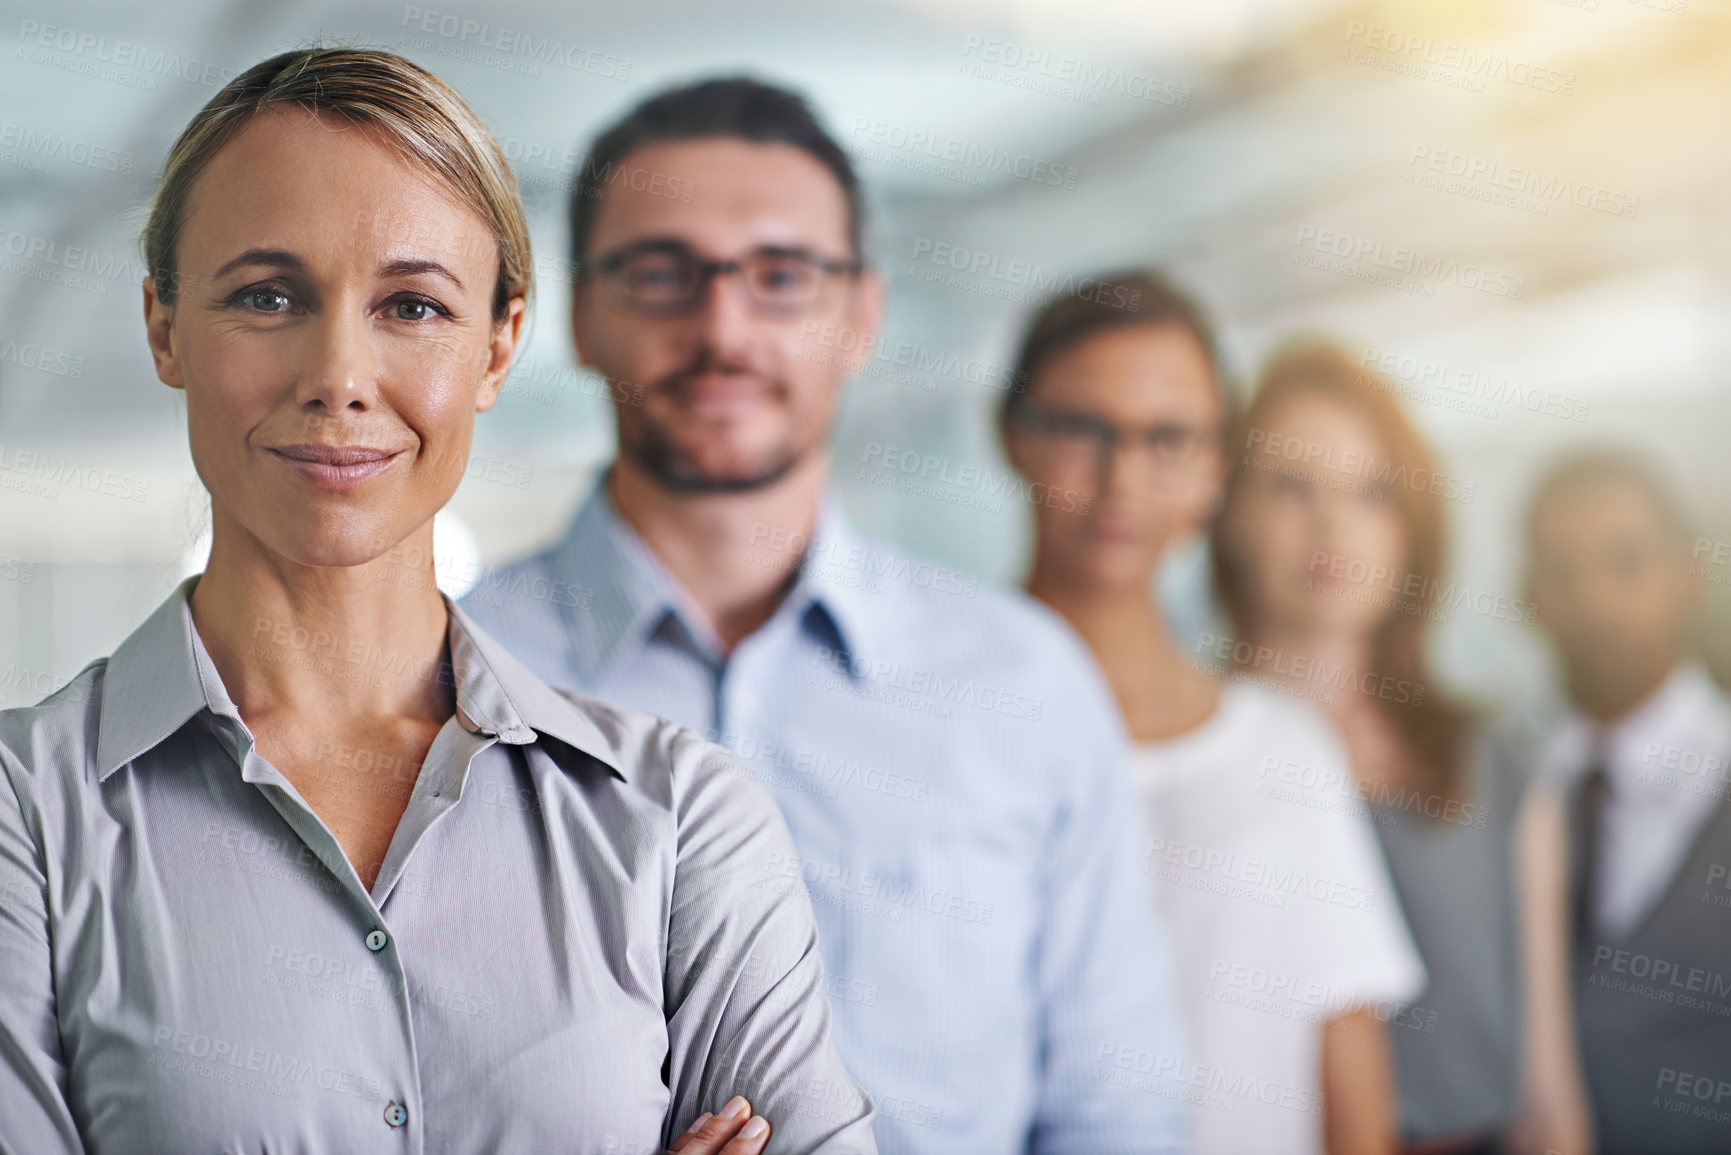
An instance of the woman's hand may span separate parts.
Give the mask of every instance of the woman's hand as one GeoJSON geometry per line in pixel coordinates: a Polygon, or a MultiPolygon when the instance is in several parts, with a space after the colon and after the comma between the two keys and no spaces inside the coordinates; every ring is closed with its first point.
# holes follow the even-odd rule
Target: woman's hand
{"type": "Polygon", "coordinates": [[[667,1150],[669,1155],[756,1155],[763,1150],[770,1136],[770,1125],[766,1119],[752,1114],[749,1101],[736,1095],[718,1114],[703,1113],[689,1130],[674,1140],[667,1150]]]}

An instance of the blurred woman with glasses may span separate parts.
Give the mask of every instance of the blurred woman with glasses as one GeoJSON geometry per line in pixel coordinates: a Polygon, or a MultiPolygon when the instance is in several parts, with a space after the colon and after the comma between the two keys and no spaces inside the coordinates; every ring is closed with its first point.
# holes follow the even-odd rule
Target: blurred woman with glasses
{"type": "Polygon", "coordinates": [[[482,631],[435,586],[432,521],[465,476],[476,415],[495,404],[512,363],[531,291],[530,235],[514,178],[498,144],[464,101],[425,69],[389,52],[337,48],[290,51],[246,70],[199,111],[171,149],[145,231],[145,331],[158,378],[185,399],[192,460],[212,499],[211,559],[114,651],[38,706],[0,712],[0,1150],[23,1152],[616,1152],[757,1155],[775,1130],[777,1151],[872,1151],[871,1107],[835,1054],[812,913],[783,816],[735,759],[685,727],[550,687],[482,631]]]}
{"type": "Polygon", "coordinates": [[[1401,903],[1429,974],[1428,986],[1390,1023],[1408,1152],[1436,1155],[1510,1151],[1580,1155],[1590,1144],[1571,1026],[1565,948],[1564,822],[1557,791],[1531,782],[1517,735],[1488,727],[1434,684],[1426,654],[1430,626],[1451,612],[1477,611],[1517,623],[1533,613],[1514,597],[1447,583],[1443,503],[1471,495],[1470,482],[1444,472],[1383,379],[1327,341],[1290,344],[1273,358],[1227,446],[1232,462],[1214,540],[1215,587],[1236,636],[1226,656],[1242,676],[1268,678],[1296,692],[1321,688],[1327,711],[1345,738],[1353,772],[1344,787],[1369,803],[1401,903]]]}
{"type": "Polygon", "coordinates": [[[1331,793],[1324,784],[1348,778],[1347,754],[1333,728],[1299,696],[1277,693],[1249,680],[1220,681],[1175,641],[1153,594],[1154,574],[1162,556],[1203,529],[1219,497],[1227,405],[1213,334],[1196,303],[1155,273],[1100,278],[1126,291],[1059,298],[1037,315],[1022,342],[1015,391],[1006,395],[1000,429],[1009,458],[1022,477],[1064,497],[1036,505],[1033,558],[1026,589],[1064,615],[1090,645],[1107,675],[1134,742],[1134,771],[1154,836],[1145,862],[1152,896],[1170,926],[1192,1047],[1185,1074],[1194,1091],[1194,1149],[1203,1155],[1352,1155],[1392,1152],[1397,1126],[1384,1009],[1416,994],[1424,978],[1365,814],[1350,793],[1331,793]]]}

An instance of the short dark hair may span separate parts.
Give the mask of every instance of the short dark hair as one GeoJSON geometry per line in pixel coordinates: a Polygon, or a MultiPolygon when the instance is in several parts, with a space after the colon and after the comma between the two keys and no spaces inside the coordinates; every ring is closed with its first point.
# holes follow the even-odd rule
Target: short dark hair
{"type": "Polygon", "coordinates": [[[575,181],[569,203],[573,278],[580,275],[605,187],[612,172],[631,153],[650,144],[733,137],[755,143],[790,145],[809,154],[832,173],[845,194],[849,215],[849,237],[855,258],[862,258],[862,190],[849,156],[823,127],[805,99],[798,93],[745,76],[708,79],[666,90],[643,101],[595,139],[575,181]]]}
{"type": "Polygon", "coordinates": [[[1046,361],[1102,332],[1141,326],[1175,326],[1192,336],[1203,351],[1224,403],[1226,398],[1217,339],[1204,309],[1192,296],[1159,271],[1142,268],[1085,280],[1116,291],[1061,295],[1046,303],[1034,316],[1023,338],[1011,380],[1015,385],[1004,393],[1001,416],[1005,421],[1016,417],[1026,404],[1035,373],[1046,361]]]}

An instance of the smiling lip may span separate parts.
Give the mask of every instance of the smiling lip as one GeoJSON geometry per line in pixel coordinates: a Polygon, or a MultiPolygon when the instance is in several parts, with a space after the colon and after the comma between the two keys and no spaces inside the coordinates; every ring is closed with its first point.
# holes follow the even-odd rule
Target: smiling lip
{"type": "Polygon", "coordinates": [[[268,450],[287,464],[299,477],[319,488],[340,491],[355,487],[386,469],[400,452],[365,446],[338,446],[309,443],[274,447],[268,450]]]}
{"type": "Polygon", "coordinates": [[[1142,535],[1136,523],[1126,520],[1112,520],[1100,519],[1095,522],[1092,535],[1096,540],[1111,544],[1135,543],[1141,540],[1142,535]]]}

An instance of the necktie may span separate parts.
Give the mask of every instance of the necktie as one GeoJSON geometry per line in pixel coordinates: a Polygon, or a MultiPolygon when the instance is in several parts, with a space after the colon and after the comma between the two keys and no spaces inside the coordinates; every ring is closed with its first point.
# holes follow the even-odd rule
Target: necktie
{"type": "Polygon", "coordinates": [[[1596,760],[1582,776],[1578,788],[1576,810],[1577,867],[1573,898],[1573,937],[1577,943],[1584,941],[1594,926],[1594,904],[1600,885],[1605,800],[1608,793],[1608,775],[1603,765],[1596,760]]]}

